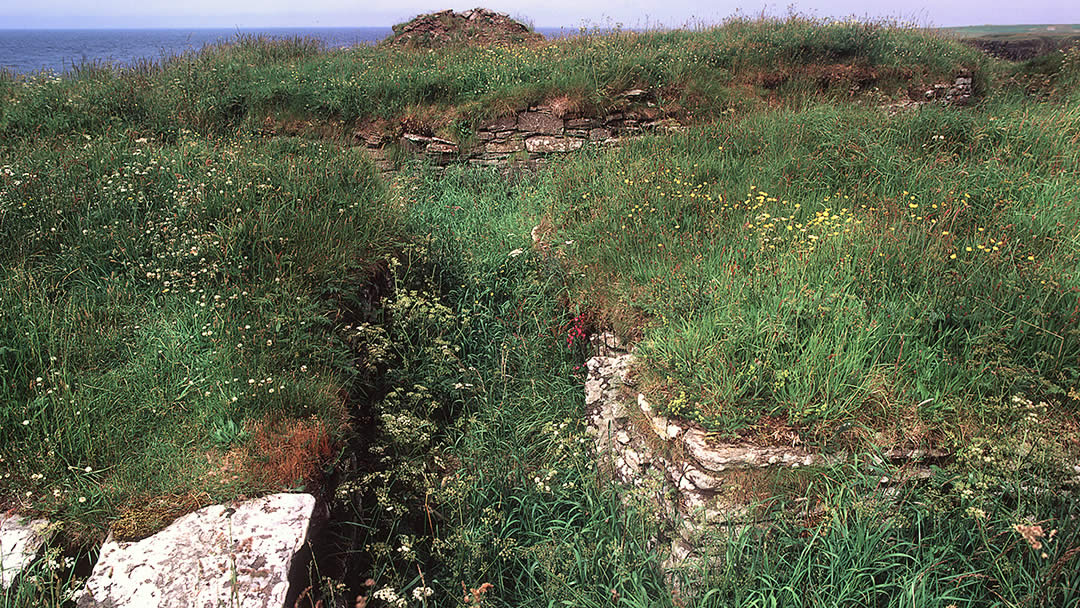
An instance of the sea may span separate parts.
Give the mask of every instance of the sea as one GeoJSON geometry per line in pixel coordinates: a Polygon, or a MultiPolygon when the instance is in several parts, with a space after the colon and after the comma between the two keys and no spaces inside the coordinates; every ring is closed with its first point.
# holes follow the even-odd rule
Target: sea
{"type": "MultiPolygon", "coordinates": [[[[320,39],[329,48],[335,48],[375,43],[391,34],[390,27],[336,27],[332,28],[289,28],[153,29],[0,29],[0,69],[21,74],[49,71],[60,74],[71,71],[73,67],[86,63],[99,64],[107,63],[118,66],[132,65],[140,60],[156,60],[201,48],[205,45],[231,41],[242,35],[259,35],[274,38],[306,37],[320,39]]],[[[569,35],[572,30],[564,28],[536,28],[539,32],[550,38],[569,35]]]]}

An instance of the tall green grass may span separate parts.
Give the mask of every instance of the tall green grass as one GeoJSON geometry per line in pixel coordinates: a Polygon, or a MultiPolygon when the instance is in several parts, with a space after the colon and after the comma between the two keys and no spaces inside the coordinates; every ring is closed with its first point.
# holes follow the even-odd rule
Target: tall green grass
{"type": "MultiPolygon", "coordinates": [[[[382,189],[367,158],[349,151],[315,143],[218,141],[185,137],[174,146],[117,135],[90,139],[77,136],[61,143],[9,143],[0,177],[0,234],[8,245],[0,254],[3,352],[0,362],[0,456],[5,464],[1,493],[10,500],[95,526],[155,495],[209,492],[213,497],[228,497],[253,481],[238,463],[221,459],[240,430],[262,420],[301,420],[314,415],[336,434],[344,416],[342,393],[350,391],[355,377],[350,350],[333,321],[350,310],[357,283],[367,281],[396,230],[396,213],[382,204],[382,189]]],[[[303,479],[267,481],[294,485],[303,479]]]]}
{"type": "Polygon", "coordinates": [[[764,415],[786,418],[826,442],[841,425],[862,424],[896,438],[895,422],[913,417],[939,427],[995,418],[1008,396],[1017,392],[1075,407],[1080,337],[1076,332],[1080,284],[1075,181],[1080,165],[1073,141],[1078,127],[1076,111],[1004,101],[963,112],[933,107],[885,121],[881,109],[818,104],[801,110],[762,113],[711,125],[691,134],[638,141],[613,154],[583,155],[550,171],[547,191],[555,243],[565,242],[575,306],[582,311],[593,309],[624,333],[643,331],[642,351],[651,378],[683,414],[719,430],[737,430],[764,415]]]}
{"type": "Polygon", "coordinates": [[[433,290],[455,319],[444,337],[460,347],[457,371],[431,376],[415,364],[401,371],[402,382],[454,383],[462,416],[449,423],[431,451],[438,476],[415,475],[409,517],[389,517],[394,527],[370,564],[378,588],[389,587],[404,597],[421,584],[435,587],[438,604],[457,601],[463,590],[493,585],[482,597],[485,605],[762,606],[1055,606],[1075,601],[1080,585],[1074,573],[1080,537],[1072,514],[1077,507],[1074,493],[1048,490],[1070,483],[1057,446],[1046,442],[1047,409],[1016,403],[1024,418],[1009,430],[1016,441],[973,440],[959,451],[956,462],[921,482],[878,460],[861,458],[817,473],[803,496],[779,496],[761,507],[758,525],[736,519],[702,537],[700,559],[685,562],[674,574],[678,591],[672,596],[661,570],[659,550],[676,531],[662,526],[636,491],[611,486],[599,476],[582,427],[579,360],[563,339],[571,312],[553,304],[573,278],[559,259],[575,251],[531,248],[531,229],[548,211],[550,174],[508,179],[494,172],[452,169],[443,174],[422,172],[401,178],[394,190],[409,209],[410,232],[423,235],[424,256],[433,266],[412,265],[413,279],[433,290]],[[1016,526],[1042,525],[1044,543],[1037,549],[1023,539],[1016,526]],[[400,559],[403,544],[417,556],[400,559]]]}

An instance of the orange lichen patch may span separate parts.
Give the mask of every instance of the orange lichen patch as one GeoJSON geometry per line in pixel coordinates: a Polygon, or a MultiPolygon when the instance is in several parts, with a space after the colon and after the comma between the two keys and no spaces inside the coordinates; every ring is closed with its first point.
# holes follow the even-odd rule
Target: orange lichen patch
{"type": "Polygon", "coordinates": [[[322,470],[334,454],[334,444],[327,424],[319,419],[265,418],[259,422],[246,424],[245,431],[248,438],[243,444],[222,452],[214,450],[205,454],[210,466],[204,480],[212,487],[241,489],[246,492],[277,491],[315,484],[321,482],[322,470]]]}
{"type": "Polygon", "coordinates": [[[250,439],[243,448],[246,474],[261,487],[267,489],[282,489],[302,484],[317,483],[321,476],[323,467],[328,463],[334,452],[330,432],[323,421],[312,418],[302,420],[294,419],[264,420],[254,425],[250,432],[250,439]]]}

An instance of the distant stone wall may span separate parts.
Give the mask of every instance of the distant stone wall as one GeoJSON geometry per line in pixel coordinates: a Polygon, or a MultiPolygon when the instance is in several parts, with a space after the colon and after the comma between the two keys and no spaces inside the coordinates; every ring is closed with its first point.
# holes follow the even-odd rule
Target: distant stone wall
{"type": "MultiPolygon", "coordinates": [[[[456,163],[501,167],[516,164],[535,166],[551,156],[579,150],[587,146],[615,146],[622,138],[650,131],[669,131],[683,128],[673,119],[660,117],[658,111],[647,106],[639,110],[618,111],[592,117],[581,113],[559,113],[549,106],[536,106],[515,114],[485,121],[480,124],[472,141],[460,143],[429,135],[406,132],[396,142],[411,153],[425,157],[440,166],[456,163]]],[[[383,170],[392,170],[388,148],[394,139],[380,133],[357,131],[353,137],[367,147],[383,170]]],[[[623,93],[622,98],[644,97],[647,92],[636,90],[623,93]]]]}

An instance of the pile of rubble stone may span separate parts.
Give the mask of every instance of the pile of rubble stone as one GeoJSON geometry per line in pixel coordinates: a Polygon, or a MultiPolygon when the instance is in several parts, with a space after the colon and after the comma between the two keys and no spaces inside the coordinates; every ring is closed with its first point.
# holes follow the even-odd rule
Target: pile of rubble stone
{"type": "Polygon", "coordinates": [[[428,48],[462,44],[478,45],[511,44],[544,41],[544,36],[531,30],[528,26],[504,14],[482,8],[477,8],[460,13],[449,10],[420,15],[405,23],[393,26],[393,35],[386,39],[385,44],[428,48]]]}

